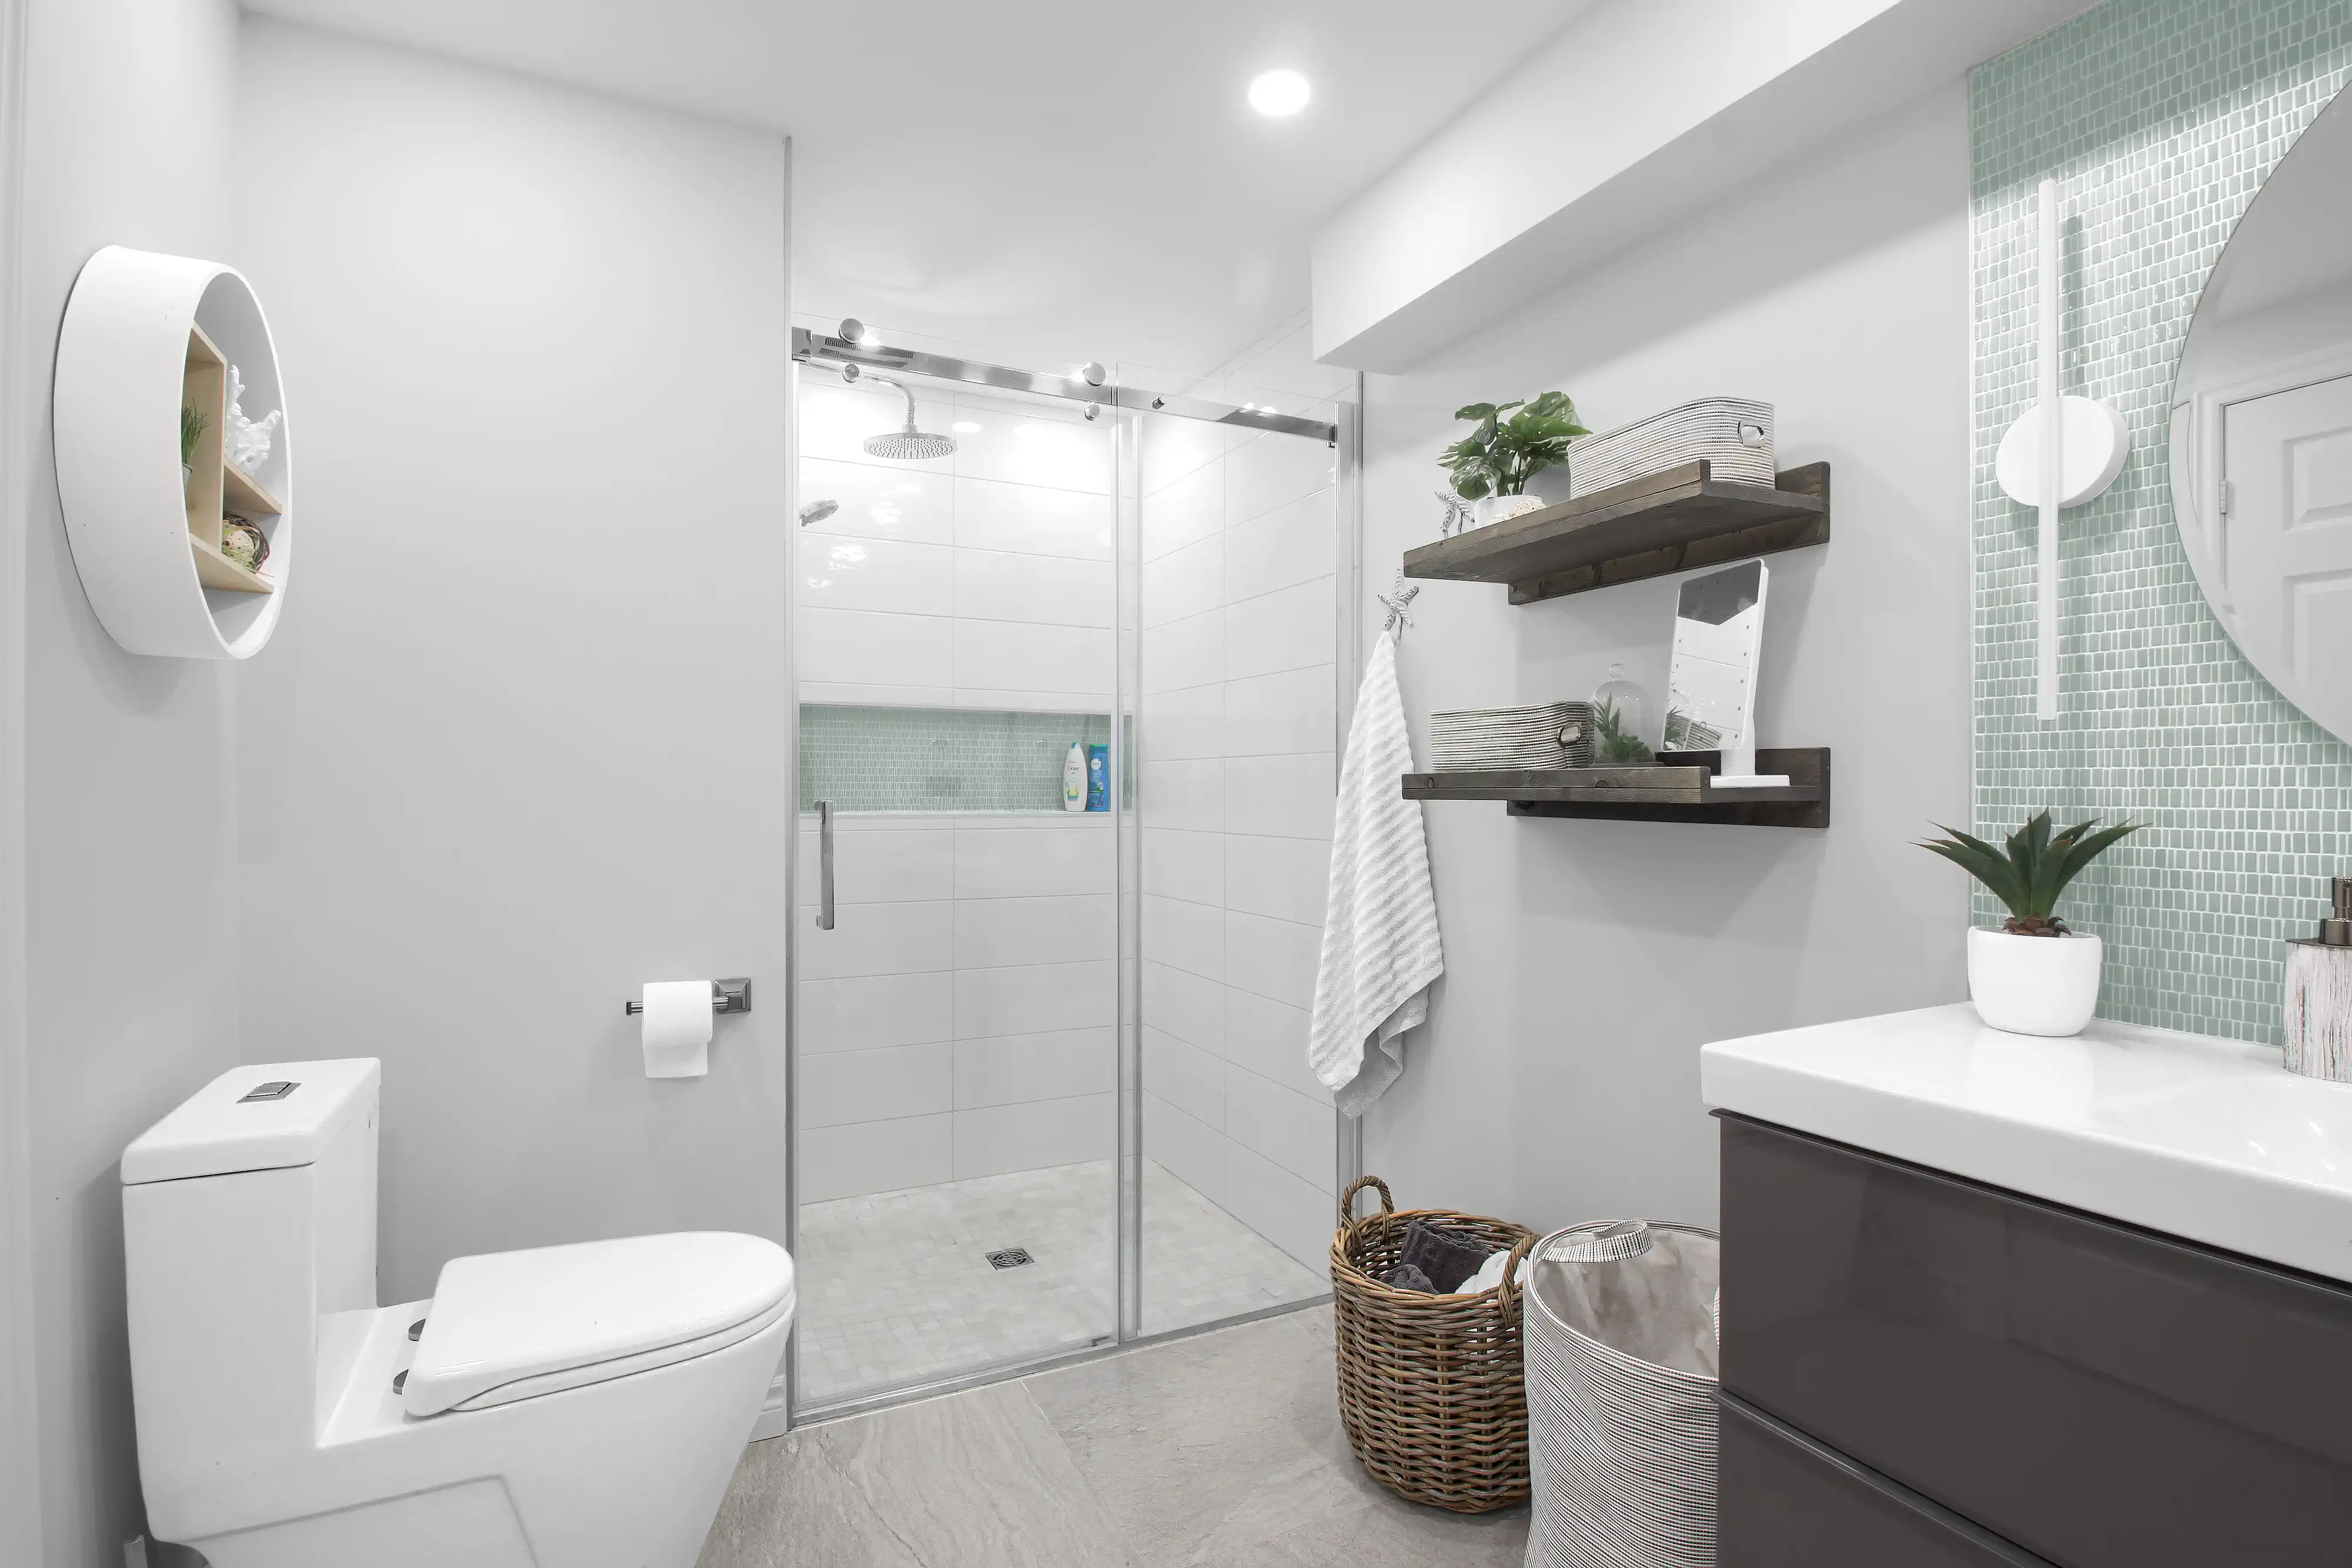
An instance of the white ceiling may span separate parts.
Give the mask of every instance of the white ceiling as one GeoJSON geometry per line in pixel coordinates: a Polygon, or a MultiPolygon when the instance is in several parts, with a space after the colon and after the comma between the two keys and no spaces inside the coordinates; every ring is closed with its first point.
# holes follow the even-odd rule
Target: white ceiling
{"type": "MultiPolygon", "coordinates": [[[[1595,0],[1460,8],[1417,0],[247,0],[248,8],[788,132],[794,138],[796,308],[819,318],[855,313],[888,329],[951,340],[1003,358],[1132,361],[1172,370],[1204,370],[1306,305],[1307,237],[1316,224],[1595,0]],[[1245,107],[1248,78],[1277,64],[1306,72],[1316,98],[1295,120],[1266,120],[1245,107]]],[[[1497,157],[1573,156],[1573,149],[1509,148],[1497,157]]]]}

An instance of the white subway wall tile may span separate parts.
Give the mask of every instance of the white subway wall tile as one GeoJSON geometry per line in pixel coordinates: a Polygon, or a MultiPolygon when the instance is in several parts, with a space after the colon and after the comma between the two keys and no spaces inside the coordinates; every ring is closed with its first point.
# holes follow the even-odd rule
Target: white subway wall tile
{"type": "MultiPolygon", "coordinates": [[[[1104,1093],[954,1112],[954,1177],[958,1180],[1107,1159],[1116,1151],[1116,1094],[1104,1093]]],[[[1110,1202],[1111,1194],[1106,1171],[1105,1203],[1110,1202]]]]}
{"type": "Polygon", "coordinates": [[[1140,856],[1140,891],[1218,907],[1223,904],[1223,840],[1220,833],[1146,827],[1141,830],[1140,856]]]}
{"type": "Polygon", "coordinates": [[[998,688],[1039,692],[1061,691],[1108,698],[1114,680],[1113,635],[1109,630],[1015,622],[960,620],[952,622],[952,682],[959,689],[998,688]]]}
{"type": "Polygon", "coordinates": [[[953,1178],[953,1113],[842,1126],[803,1129],[799,1134],[799,1199],[803,1204],[940,1183],[953,1178]]]}
{"type": "Polygon", "coordinates": [[[1104,561],[1112,559],[1113,501],[1108,495],[961,477],[953,480],[952,540],[960,547],[1104,561]]]}
{"type": "Polygon", "coordinates": [[[1213,463],[1191,471],[1142,499],[1139,507],[1140,554],[1147,563],[1222,531],[1225,524],[1222,463],[1213,463]]]}
{"type": "Polygon", "coordinates": [[[1181,418],[1147,420],[1142,428],[1139,481],[1139,493],[1148,500],[1178,480],[1221,458],[1227,447],[1223,428],[1211,423],[1181,418]]]}
{"type": "Polygon", "coordinates": [[[959,548],[953,553],[952,614],[970,619],[1108,628],[1112,624],[1114,603],[1113,570],[1109,562],[959,548]]]}
{"type": "Polygon", "coordinates": [[[954,622],[949,618],[813,608],[801,611],[796,643],[799,674],[805,681],[877,685],[940,686],[954,685],[954,622]]]}
{"type": "Polygon", "coordinates": [[[1327,488],[1275,508],[1256,517],[1233,524],[1224,534],[1224,592],[1227,602],[1318,579],[1329,579],[1335,572],[1336,490],[1327,488]]]}
{"type": "Polygon", "coordinates": [[[1336,1218],[1336,1192],[1328,1185],[1310,1182],[1228,1139],[1224,1208],[1311,1270],[1326,1269],[1336,1218]]]}
{"type": "Polygon", "coordinates": [[[1328,752],[1228,758],[1223,765],[1223,825],[1229,832],[1273,836],[1328,839],[1332,830],[1336,794],[1333,756],[1328,752]]]}
{"type": "Polygon", "coordinates": [[[1233,603],[1225,609],[1225,662],[1223,677],[1231,680],[1333,663],[1336,607],[1332,580],[1324,578],[1233,603]]]}
{"type": "Polygon", "coordinates": [[[1111,959],[1117,952],[1116,900],[1111,894],[994,899],[960,899],[954,904],[955,967],[960,970],[1020,966],[1057,965],[1111,959]]]}
{"type": "Polygon", "coordinates": [[[1226,946],[1225,978],[1229,985],[1299,1008],[1312,1008],[1322,935],[1318,927],[1228,911],[1226,917],[1226,946]]]}
{"type": "Polygon", "coordinates": [[[1265,401],[1268,394],[1276,394],[1283,412],[1293,412],[1289,402],[1296,398],[1318,403],[1345,396],[1354,390],[1355,371],[1318,362],[1313,355],[1311,322],[1286,333],[1233,363],[1226,371],[1227,402],[1265,401]]]}
{"type": "Polygon", "coordinates": [[[818,1053],[866,1048],[942,1041],[953,1039],[953,976],[944,968],[925,973],[798,981],[797,1027],[803,1060],[818,1053]]]}
{"type": "Polygon", "coordinates": [[[1212,759],[1154,762],[1139,769],[1138,784],[1139,803],[1142,820],[1157,827],[1210,831],[1221,831],[1224,825],[1225,762],[1212,759]]]}
{"type": "Polygon", "coordinates": [[[1107,1027],[962,1040],[954,1044],[954,1105],[960,1110],[1116,1091],[1118,1071],[1116,1030],[1107,1027]]]}
{"type": "Polygon", "coordinates": [[[952,458],[956,477],[1006,482],[1066,490],[1107,494],[1111,490],[1113,464],[1109,423],[1061,418],[1042,408],[1000,406],[991,410],[968,410],[958,415],[983,426],[978,433],[955,433],[959,446],[952,458]]]}
{"type": "Polygon", "coordinates": [[[800,505],[830,497],[840,504],[835,514],[806,526],[804,533],[946,545],[955,541],[952,480],[936,472],[907,467],[886,467],[866,461],[849,462],[803,457],[801,466],[800,505]]]}
{"type": "Polygon", "coordinates": [[[1223,967],[1224,912],[1216,906],[1146,894],[1140,901],[1141,950],[1160,963],[1207,979],[1221,979],[1223,967]]]}
{"type": "Polygon", "coordinates": [[[1116,962],[1105,960],[1097,962],[958,970],[954,977],[955,1035],[958,1040],[1055,1031],[1115,1024],[1117,1012],[1116,962]]]}
{"type": "Polygon", "coordinates": [[[1147,1026],[1141,1030],[1142,1082],[1147,1091],[1161,1097],[1209,1128],[1222,1130],[1224,1124],[1226,1064],[1221,1058],[1168,1032],[1147,1026]]]}
{"type": "Polygon", "coordinates": [[[798,684],[800,699],[803,706],[827,706],[945,707],[952,705],[953,689],[947,685],[877,685],[803,680],[798,684]]]}
{"type": "Polygon", "coordinates": [[[1226,679],[1225,610],[1215,610],[1141,632],[1139,688],[1147,694],[1189,688],[1226,679]]]}
{"type": "Polygon", "coordinates": [[[1330,847],[1328,840],[1229,834],[1225,840],[1225,904],[1232,910],[1321,927],[1328,903],[1330,847]]]}
{"type": "MultiPolygon", "coordinates": [[[[835,896],[837,904],[948,900],[954,896],[954,833],[944,829],[853,829],[844,824],[835,832],[835,896]]],[[[796,869],[797,904],[805,907],[815,905],[822,896],[821,838],[812,826],[802,827],[796,869]]]]}
{"type": "Polygon", "coordinates": [[[1216,609],[1224,601],[1224,536],[1213,535],[1145,562],[1140,569],[1141,592],[1140,624],[1146,631],[1216,609]]]}
{"type": "Polygon", "coordinates": [[[1224,1051],[1224,987],[1218,982],[1181,970],[1147,956],[1140,963],[1141,1019],[1146,1027],[1162,1030],[1220,1057],[1224,1051]]]}
{"type": "Polygon", "coordinates": [[[1275,754],[1331,751],[1337,743],[1335,723],[1337,695],[1333,665],[1329,662],[1223,683],[1226,756],[1237,757],[1275,754]]]}
{"type": "Polygon", "coordinates": [[[1307,1009],[1297,1008],[1228,986],[1224,999],[1226,1028],[1225,1060],[1328,1107],[1333,1103],[1334,1094],[1315,1077],[1306,1057],[1310,1015],[1307,1009]]]}
{"type": "Polygon", "coordinates": [[[958,826],[953,835],[954,894],[964,900],[1115,893],[1117,873],[1115,835],[1110,831],[1044,831],[1029,828],[958,826]]]}
{"type": "Polygon", "coordinates": [[[953,1045],[940,1042],[803,1055],[797,1082],[800,1096],[798,1124],[804,1130],[946,1113],[953,1108],[953,1045]]]}
{"type": "Polygon", "coordinates": [[[1335,484],[1336,450],[1310,438],[1265,433],[1229,452],[1224,461],[1224,494],[1227,528],[1241,524],[1335,484]]]}
{"type": "Polygon", "coordinates": [[[838,905],[835,927],[828,932],[806,925],[801,934],[798,973],[810,980],[940,970],[953,968],[952,903],[929,901],[838,905]]]}
{"type": "Polygon", "coordinates": [[[798,538],[798,603],[812,609],[877,611],[920,615],[950,615],[955,612],[954,551],[946,546],[802,532],[798,538]]]}
{"type": "MultiPolygon", "coordinates": [[[[1142,1094],[1143,1136],[1145,1156],[1154,1160],[1212,1202],[1223,1204],[1227,1139],[1146,1089],[1142,1094]]],[[[1148,1231],[1155,1223],[1147,1193],[1143,1223],[1148,1231]]],[[[1148,1301],[1153,1286],[1148,1272],[1144,1285],[1148,1301]]],[[[1151,1252],[1146,1247],[1146,1269],[1150,1267],[1151,1252]]]]}
{"type": "Polygon", "coordinates": [[[1216,758],[1225,755],[1223,718],[1224,694],[1223,684],[1212,682],[1199,686],[1146,695],[1142,697],[1136,742],[1146,766],[1156,761],[1216,758]]]}
{"type": "Polygon", "coordinates": [[[1236,1065],[1225,1064],[1224,1102],[1227,1113],[1223,1130],[1235,1143],[1276,1163],[1305,1181],[1328,1184],[1337,1167],[1336,1115],[1331,1105],[1306,1097],[1236,1065]]]}

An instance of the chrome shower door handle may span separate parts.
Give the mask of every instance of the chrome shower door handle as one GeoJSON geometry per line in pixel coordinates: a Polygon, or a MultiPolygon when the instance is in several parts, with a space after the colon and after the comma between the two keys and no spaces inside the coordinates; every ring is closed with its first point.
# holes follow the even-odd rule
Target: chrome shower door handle
{"type": "Polygon", "coordinates": [[[817,928],[831,931],[835,925],[835,853],[833,809],[828,801],[818,801],[817,809],[819,818],[820,893],[820,905],[816,919],[817,928]]]}

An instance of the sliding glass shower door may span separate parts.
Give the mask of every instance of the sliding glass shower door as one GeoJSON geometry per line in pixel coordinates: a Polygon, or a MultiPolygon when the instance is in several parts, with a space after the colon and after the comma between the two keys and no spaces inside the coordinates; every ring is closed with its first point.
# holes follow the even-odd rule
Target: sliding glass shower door
{"type": "MultiPolygon", "coordinates": [[[[812,356],[796,367],[800,456],[795,650],[800,777],[793,1127],[801,1291],[793,1406],[800,1416],[994,1375],[1134,1338],[1271,1309],[1324,1293],[1337,1119],[1304,1069],[1304,1018],[1314,976],[1341,664],[1351,665],[1337,449],[1326,439],[1120,408],[1117,382],[1095,395],[1046,395],[878,365],[812,356]]],[[[1331,401],[1266,389],[1303,413],[1331,401]]]]}

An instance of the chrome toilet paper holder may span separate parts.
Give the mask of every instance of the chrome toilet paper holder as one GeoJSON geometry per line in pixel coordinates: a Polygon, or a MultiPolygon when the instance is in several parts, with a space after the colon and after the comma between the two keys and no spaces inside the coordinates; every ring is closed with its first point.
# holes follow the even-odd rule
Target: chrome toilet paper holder
{"type": "MultiPolygon", "coordinates": [[[[751,1009],[751,981],[748,977],[733,977],[712,980],[712,1009],[715,1014],[749,1013],[751,1009]]],[[[639,999],[628,999],[624,1004],[625,1016],[634,1016],[644,1012],[643,1002],[639,999]]]]}

